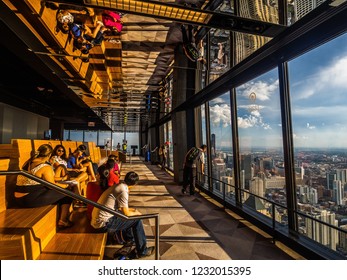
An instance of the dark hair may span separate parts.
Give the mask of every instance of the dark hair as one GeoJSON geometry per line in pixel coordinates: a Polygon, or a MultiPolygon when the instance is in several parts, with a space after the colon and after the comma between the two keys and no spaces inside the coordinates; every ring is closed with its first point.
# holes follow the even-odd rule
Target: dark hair
{"type": "Polygon", "coordinates": [[[116,155],[112,154],[108,156],[108,159],[111,159],[116,160],[118,157],[116,155]]]}
{"type": "Polygon", "coordinates": [[[60,157],[64,160],[67,161],[67,156],[65,147],[62,145],[60,144],[56,146],[55,147],[53,150],[51,157],[54,156],[58,155],[57,154],[57,150],[61,148],[62,148],[64,152],[63,153],[60,157]]]}
{"type": "Polygon", "coordinates": [[[203,144],[203,146],[202,144],[200,148],[203,149],[207,148],[207,145],[203,144]]]}
{"type": "Polygon", "coordinates": [[[107,168],[106,165],[102,165],[98,168],[98,172],[100,177],[100,186],[103,191],[107,189],[108,185],[108,177],[110,173],[110,169],[107,168]]]}
{"type": "Polygon", "coordinates": [[[125,175],[124,182],[129,186],[136,185],[138,183],[139,179],[139,178],[138,174],[132,171],[130,172],[129,172],[125,175]]]}
{"type": "Polygon", "coordinates": [[[114,168],[115,164],[115,160],[111,158],[110,158],[106,161],[105,165],[107,169],[111,169],[114,168]]]}
{"type": "Polygon", "coordinates": [[[86,151],[87,149],[86,145],[82,144],[78,146],[78,149],[82,151],[86,151]]]}
{"type": "Polygon", "coordinates": [[[28,169],[31,162],[36,158],[43,158],[47,157],[51,155],[53,150],[52,146],[48,144],[45,144],[41,145],[31,158],[24,163],[22,167],[23,170],[29,171],[28,169]]]}

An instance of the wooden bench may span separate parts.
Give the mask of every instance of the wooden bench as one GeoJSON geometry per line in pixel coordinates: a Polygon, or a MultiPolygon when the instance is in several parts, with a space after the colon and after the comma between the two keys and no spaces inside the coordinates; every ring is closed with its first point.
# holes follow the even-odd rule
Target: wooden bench
{"type": "MultiPolygon", "coordinates": [[[[17,177],[13,175],[0,175],[0,260],[23,260],[46,259],[103,259],[104,249],[106,242],[106,233],[90,233],[77,231],[77,233],[56,233],[56,225],[58,208],[54,205],[50,205],[36,208],[8,208],[7,193],[14,188],[15,180],[8,178],[17,177]]],[[[0,158],[0,171],[9,170],[11,158],[0,158]]],[[[7,145],[7,149],[11,151],[16,150],[7,145]]],[[[17,146],[22,141],[13,141],[17,146]]]]}
{"type": "Polygon", "coordinates": [[[7,259],[18,260],[35,259],[39,256],[41,252],[56,233],[57,206],[50,205],[42,207],[23,209],[8,209],[0,213],[0,259],[4,260],[7,259]]]}

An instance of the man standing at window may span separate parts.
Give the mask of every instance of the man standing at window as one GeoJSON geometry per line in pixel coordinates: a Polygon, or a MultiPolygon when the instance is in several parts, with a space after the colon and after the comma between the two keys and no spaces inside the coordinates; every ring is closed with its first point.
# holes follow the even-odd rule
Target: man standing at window
{"type": "Polygon", "coordinates": [[[183,169],[183,183],[182,192],[183,194],[187,192],[187,188],[188,184],[190,188],[190,195],[193,195],[195,192],[195,186],[197,170],[198,166],[200,171],[201,169],[202,174],[204,174],[204,166],[205,158],[204,154],[207,150],[207,146],[203,144],[200,148],[194,147],[193,147],[186,153],[183,169]]]}

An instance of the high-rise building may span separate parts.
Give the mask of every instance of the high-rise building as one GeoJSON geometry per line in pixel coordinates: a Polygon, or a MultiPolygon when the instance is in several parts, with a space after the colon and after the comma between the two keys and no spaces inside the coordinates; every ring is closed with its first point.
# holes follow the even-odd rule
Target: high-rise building
{"type": "Polygon", "coordinates": [[[307,14],[321,4],[327,0],[295,0],[294,3],[294,13],[295,21],[299,20],[301,18],[307,14]]]}
{"type": "Polygon", "coordinates": [[[264,178],[259,177],[255,177],[251,180],[250,185],[250,192],[256,195],[263,197],[265,192],[264,191],[264,178]]]}
{"type": "MultiPolygon", "coordinates": [[[[336,246],[338,242],[338,231],[319,222],[313,220],[309,218],[305,218],[306,233],[308,237],[328,247],[333,250],[336,250],[336,246]]],[[[338,222],[335,218],[335,213],[325,210],[321,210],[317,209],[313,212],[307,214],[316,219],[335,226],[338,226],[338,222]]]]}
{"type": "Polygon", "coordinates": [[[248,189],[249,189],[249,183],[250,181],[253,177],[253,172],[252,163],[253,165],[252,159],[252,155],[250,154],[246,154],[248,155],[242,155],[241,158],[241,170],[244,170],[245,180],[245,188],[248,189]]]}
{"type": "Polygon", "coordinates": [[[333,201],[336,202],[337,205],[342,205],[343,203],[343,199],[344,195],[342,183],[340,180],[335,180],[333,183],[333,201]]]}
{"type": "Polygon", "coordinates": [[[216,155],[216,136],[215,134],[211,134],[211,155],[213,159],[216,155]]]}
{"type": "Polygon", "coordinates": [[[334,172],[328,173],[326,174],[327,182],[327,189],[329,190],[333,190],[333,183],[336,179],[337,181],[337,176],[335,170],[334,172]]]}

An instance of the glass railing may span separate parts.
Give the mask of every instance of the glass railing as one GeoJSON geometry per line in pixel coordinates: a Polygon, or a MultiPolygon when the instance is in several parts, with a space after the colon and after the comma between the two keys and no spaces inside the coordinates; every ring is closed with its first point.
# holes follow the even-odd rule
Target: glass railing
{"type": "Polygon", "coordinates": [[[288,210],[287,206],[278,203],[252,193],[244,189],[238,189],[241,193],[241,197],[248,197],[247,200],[254,203],[242,203],[242,207],[238,206],[236,202],[236,187],[221,180],[199,173],[197,183],[201,190],[211,192],[225,208],[237,207],[249,216],[253,218],[258,222],[270,229],[269,233],[275,238],[280,234],[290,238],[293,242],[298,242],[309,250],[323,256],[328,259],[331,257],[333,259],[347,259],[347,252],[346,248],[347,236],[347,229],[339,227],[335,219],[333,219],[327,214],[323,219],[320,213],[304,213],[300,211],[293,211],[299,226],[298,234],[293,236],[288,227],[288,210]],[[206,187],[206,182],[212,182],[212,188],[206,187]]]}

